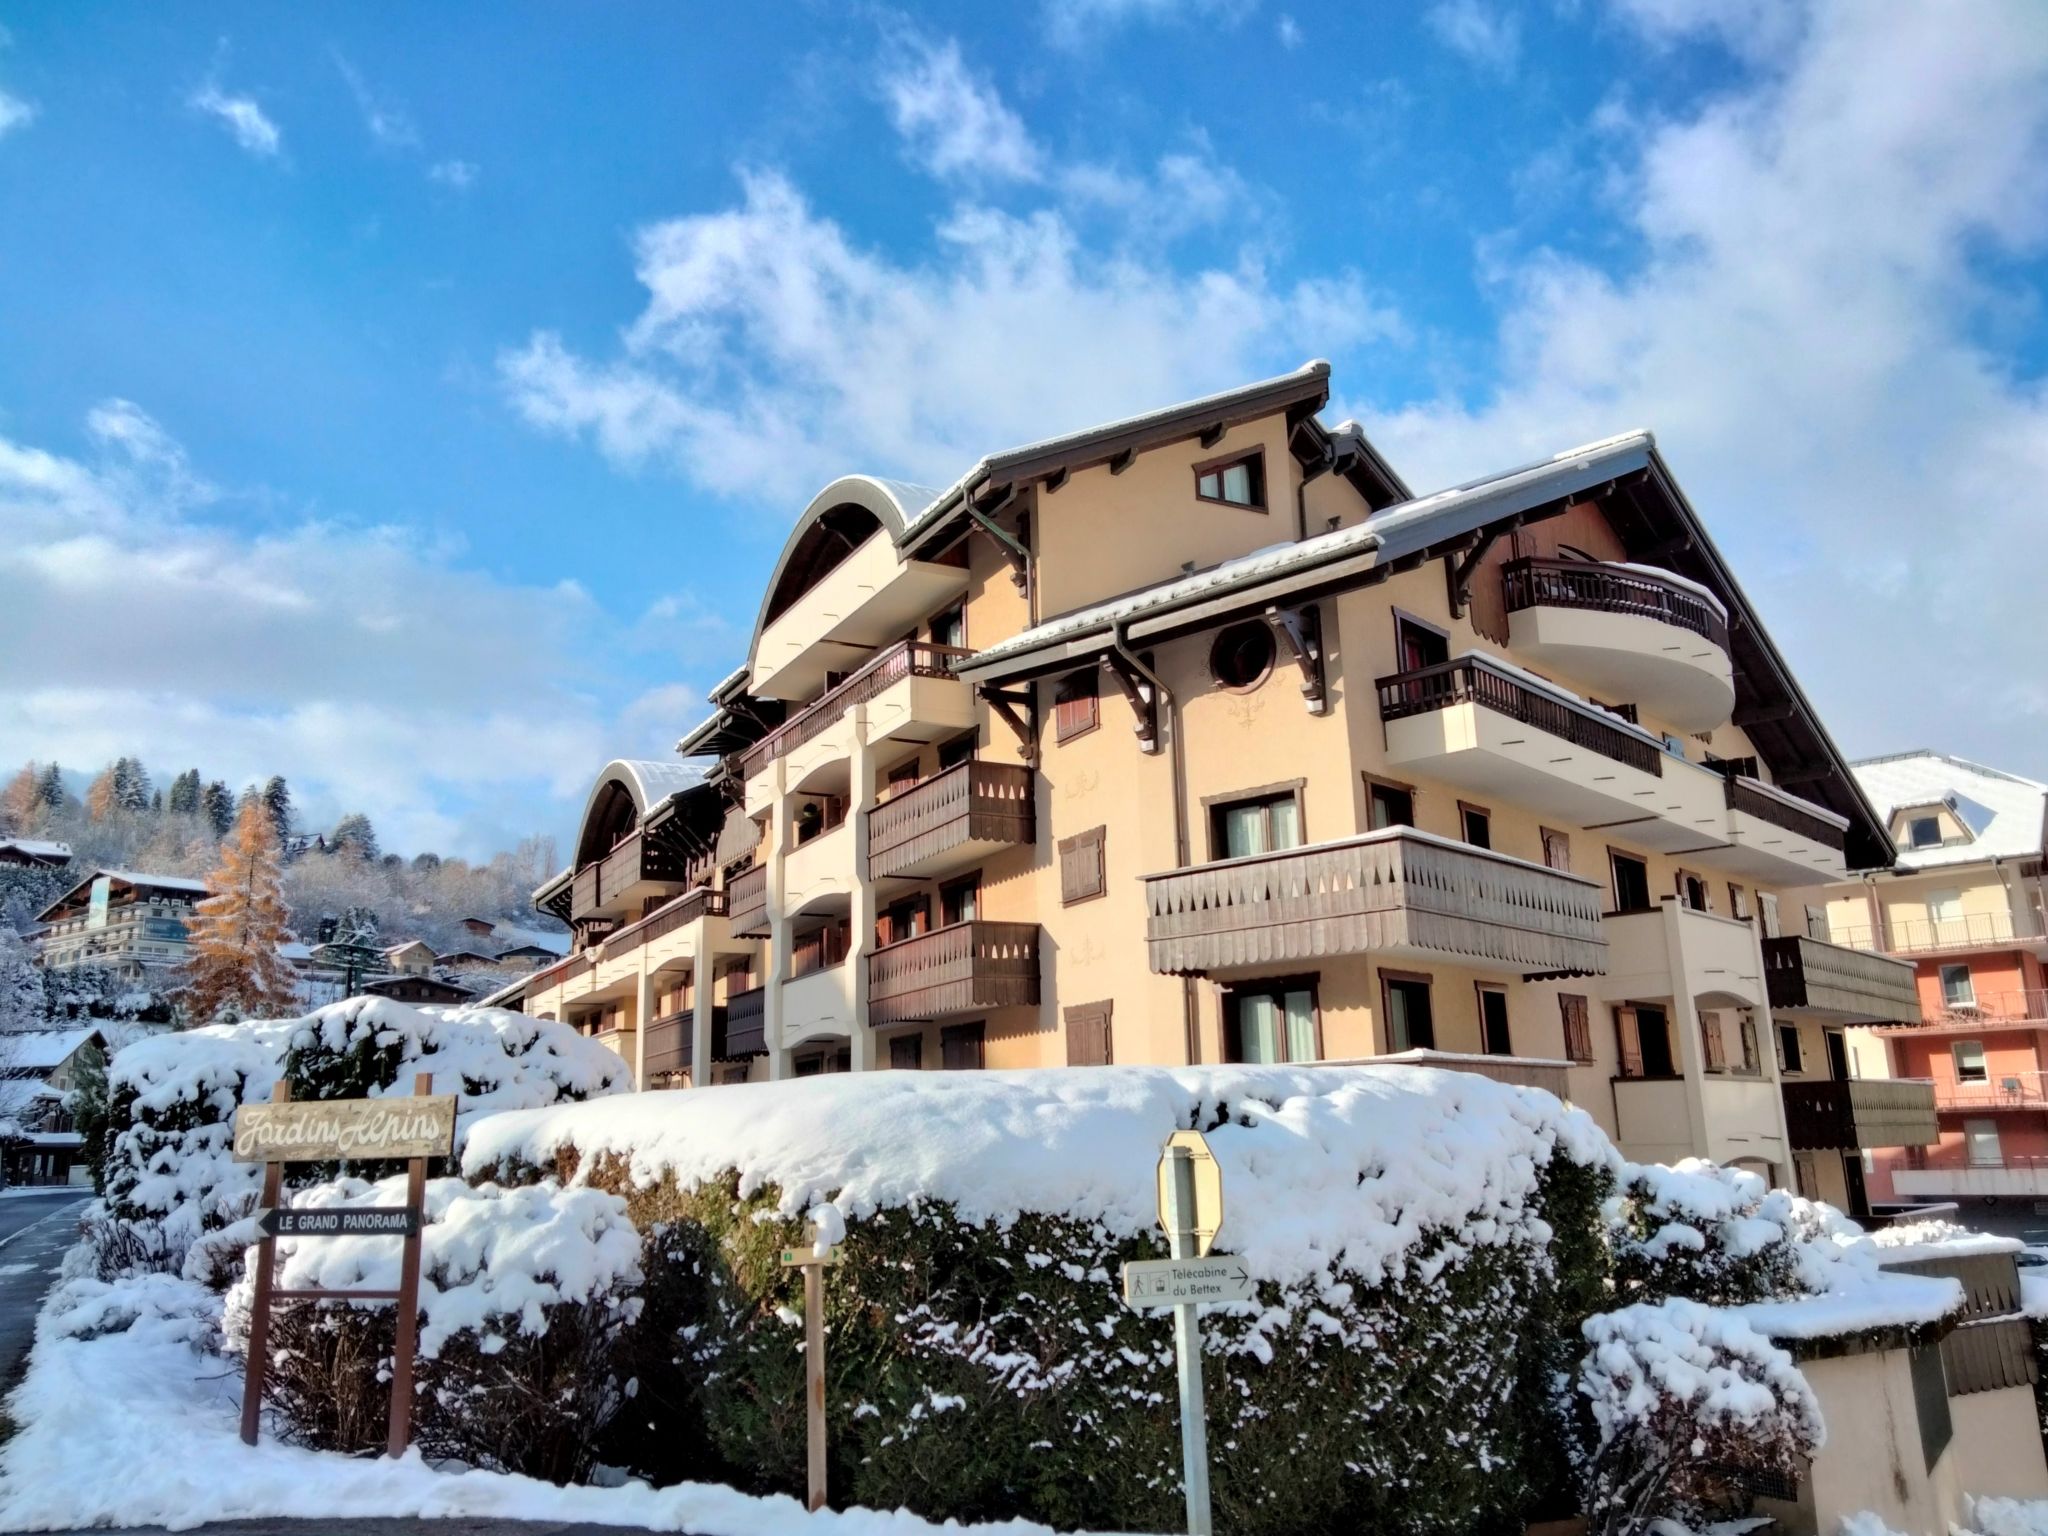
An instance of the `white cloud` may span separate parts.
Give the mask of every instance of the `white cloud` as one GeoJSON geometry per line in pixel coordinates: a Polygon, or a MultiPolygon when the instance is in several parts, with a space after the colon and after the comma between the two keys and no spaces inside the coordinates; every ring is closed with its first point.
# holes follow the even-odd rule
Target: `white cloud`
{"type": "Polygon", "coordinates": [[[1276,34],[1282,46],[1290,50],[1298,48],[1303,40],[1303,33],[1295,18],[1290,14],[1283,13],[1276,20],[1276,34]]]}
{"type": "Polygon", "coordinates": [[[992,83],[968,70],[956,40],[935,43],[907,36],[896,43],[897,60],[885,70],[881,85],[895,127],[916,162],[931,174],[944,178],[1030,181],[1039,177],[1040,155],[1021,119],[1006,105],[992,83]]]}
{"type": "Polygon", "coordinates": [[[788,508],[834,475],[860,469],[945,483],[985,452],[1243,381],[1345,344],[1388,334],[1396,323],[1350,274],[1297,284],[1276,283],[1253,257],[1179,273],[1123,253],[1087,247],[1057,212],[1017,216],[971,205],[954,210],[924,259],[904,263],[856,246],[781,175],[746,174],[741,206],[652,224],[636,235],[636,269],[649,297],[616,358],[593,361],[544,331],[499,360],[512,403],[533,426],[590,439],[621,466],[669,465],[717,494],[788,508]]]}
{"type": "Polygon", "coordinates": [[[34,104],[0,89],[0,138],[6,137],[9,133],[27,126],[39,113],[34,104]]]}
{"type": "Polygon", "coordinates": [[[391,148],[415,148],[419,143],[418,132],[409,115],[401,108],[379,98],[370,88],[360,73],[344,55],[335,49],[331,54],[354,99],[367,131],[378,144],[391,148]]]}
{"type": "Polygon", "coordinates": [[[1426,24],[1439,41],[1481,69],[1503,77],[1513,73],[1520,54],[1520,17],[1512,11],[1496,10],[1481,0],[1436,0],[1425,13],[1426,24]]]}
{"type": "Polygon", "coordinates": [[[429,179],[457,190],[466,190],[474,184],[479,168],[473,163],[457,158],[438,161],[430,166],[427,172],[429,179]]]}
{"type": "MultiPolygon", "coordinates": [[[[196,474],[180,444],[136,405],[110,400],[88,416],[89,452],[74,458],[0,437],[0,655],[34,662],[0,672],[0,764],[40,757],[87,769],[131,751],[165,772],[193,765],[232,784],[281,771],[315,811],[368,810],[393,848],[480,854],[556,820],[584,789],[591,770],[646,722],[608,717],[587,660],[630,642],[577,587],[510,586],[462,566],[459,553],[400,530],[306,522],[251,536],[217,515],[235,499],[196,474]]],[[[685,598],[645,638],[694,666],[685,598]]]]}
{"type": "MultiPolygon", "coordinates": [[[[1538,251],[1496,273],[1503,313],[1497,389],[1475,402],[1444,398],[1378,417],[1374,435],[1415,485],[1438,485],[1633,425],[1649,425],[1821,709],[1852,752],[1939,745],[2036,773],[2048,759],[2048,693],[2038,681],[2039,553],[2048,546],[2048,396],[2039,373],[2015,369],[2009,337],[2038,320],[2038,297],[1999,286],[1998,270],[2048,250],[2048,29],[2032,4],[1972,8],[1968,27],[1942,9],[1823,0],[1798,18],[1796,47],[1684,115],[1610,125],[1624,157],[1608,169],[1615,207],[1643,254],[1630,271],[1609,274],[1570,252],[1538,251]]],[[[1701,35],[1674,3],[1654,23],[1671,47],[1701,35]]]]}
{"type": "Polygon", "coordinates": [[[191,107],[218,119],[245,151],[263,158],[275,158],[282,152],[282,133],[252,97],[226,94],[215,80],[209,80],[187,99],[191,107]]]}
{"type": "Polygon", "coordinates": [[[1139,23],[1164,24],[1195,20],[1207,23],[1235,23],[1255,9],[1259,0],[1045,0],[1043,11],[1048,35],[1061,46],[1080,47],[1099,40],[1102,34],[1119,27],[1139,23]]]}

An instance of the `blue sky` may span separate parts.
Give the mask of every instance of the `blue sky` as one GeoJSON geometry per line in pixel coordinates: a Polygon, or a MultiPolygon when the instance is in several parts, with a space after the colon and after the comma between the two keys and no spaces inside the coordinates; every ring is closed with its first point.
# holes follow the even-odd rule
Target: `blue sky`
{"type": "Polygon", "coordinates": [[[944,482],[984,451],[1330,356],[1338,400],[1422,488],[1641,424],[1651,426],[1846,749],[1862,753],[1933,744],[2048,777],[2037,631],[2048,430],[2042,387],[2048,12],[2032,6],[1581,0],[1320,8],[1248,0],[1046,0],[1009,7],[0,6],[0,762],[51,756],[84,770],[122,752],[235,780],[286,771],[315,820],[364,808],[393,847],[481,853],[533,829],[566,833],[590,773],[609,755],[663,753],[743,652],[761,579],[809,489],[854,468],[944,482]]]}

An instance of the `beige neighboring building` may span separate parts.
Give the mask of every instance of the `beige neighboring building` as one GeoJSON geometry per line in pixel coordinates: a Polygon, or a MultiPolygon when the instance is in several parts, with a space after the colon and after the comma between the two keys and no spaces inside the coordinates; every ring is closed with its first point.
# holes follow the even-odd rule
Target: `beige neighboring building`
{"type": "Polygon", "coordinates": [[[189,951],[189,925],[195,905],[209,895],[205,883],[198,879],[120,870],[98,870],[84,879],[39,914],[38,961],[46,969],[64,969],[87,965],[105,966],[124,980],[159,986],[170,984],[189,951]]]}
{"type": "Polygon", "coordinates": [[[1789,1178],[1793,1154],[1773,1040],[1781,1023],[1917,1019],[1910,967],[1810,938],[1780,915],[1778,893],[1891,863],[1889,839],[1648,434],[1633,433],[1417,498],[1353,425],[1323,426],[1329,371],[1321,364],[1230,392],[986,458],[945,491],[854,475],[828,485],[799,516],[764,593],[745,664],[713,692],[714,715],[678,743],[700,765],[613,763],[591,794],[574,867],[538,894],[578,935],[572,957],[502,996],[605,1032],[656,1081],[841,1070],[1430,1057],[1567,1093],[1642,1159],[1707,1155],[1789,1178]]]}

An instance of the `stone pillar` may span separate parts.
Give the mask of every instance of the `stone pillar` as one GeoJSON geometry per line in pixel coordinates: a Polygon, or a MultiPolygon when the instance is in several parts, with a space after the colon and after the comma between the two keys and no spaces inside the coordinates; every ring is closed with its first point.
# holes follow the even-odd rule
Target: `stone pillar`
{"type": "Polygon", "coordinates": [[[650,974],[647,961],[647,947],[643,943],[638,952],[638,972],[636,981],[635,1026],[633,1061],[634,1081],[637,1090],[645,1091],[649,1086],[645,1070],[648,1028],[654,1016],[655,998],[654,977],[650,974]]]}
{"type": "Polygon", "coordinates": [[[868,877],[867,844],[868,827],[867,812],[877,803],[876,770],[877,749],[869,743],[867,713],[864,704],[855,710],[849,808],[852,859],[850,932],[847,983],[852,998],[851,1063],[853,1071],[868,1071],[876,1065],[873,1036],[868,1021],[867,956],[874,947],[879,912],[874,887],[868,877]]]}
{"type": "Polygon", "coordinates": [[[769,768],[772,812],[769,831],[765,892],[770,933],[763,958],[764,1024],[771,1081],[792,1076],[793,1064],[782,1037],[781,981],[786,971],[791,950],[790,924],[784,908],[784,866],[788,827],[786,795],[787,758],[778,758],[769,768]]]}
{"type": "Polygon", "coordinates": [[[692,947],[692,979],[694,1006],[691,1027],[692,1087],[708,1086],[713,1080],[712,1050],[716,955],[710,946],[709,933],[712,919],[705,917],[693,924],[694,936],[692,947]]]}

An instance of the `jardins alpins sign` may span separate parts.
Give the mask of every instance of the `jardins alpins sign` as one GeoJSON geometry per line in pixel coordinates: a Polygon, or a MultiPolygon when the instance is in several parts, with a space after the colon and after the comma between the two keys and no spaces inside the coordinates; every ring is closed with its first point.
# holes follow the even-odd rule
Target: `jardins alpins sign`
{"type": "Polygon", "coordinates": [[[289,1102],[242,1106],[235,1115],[232,1157],[240,1162],[279,1163],[337,1160],[404,1159],[448,1156],[453,1150],[457,1100],[452,1096],[289,1102]]]}

